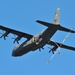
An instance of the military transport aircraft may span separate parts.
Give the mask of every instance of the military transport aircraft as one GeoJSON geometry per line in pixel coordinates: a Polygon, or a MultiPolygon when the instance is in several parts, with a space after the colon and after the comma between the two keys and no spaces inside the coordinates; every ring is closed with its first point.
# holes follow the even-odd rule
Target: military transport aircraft
{"type": "Polygon", "coordinates": [[[54,55],[54,50],[55,52],[58,47],[59,47],[71,50],[75,51],[75,47],[68,46],[61,43],[60,43],[50,40],[53,35],[54,35],[57,30],[65,31],[68,32],[75,33],[75,31],[61,26],[59,23],[59,20],[60,8],[58,8],[55,14],[55,16],[53,22],[54,23],[50,23],[38,20],[35,22],[37,22],[43,25],[47,26],[47,29],[43,31],[37,35],[33,36],[33,35],[22,32],[9,28],[5,27],[1,25],[0,24],[0,29],[6,32],[3,34],[2,35],[0,38],[2,38],[2,36],[5,40],[9,33],[11,33],[17,35],[17,38],[15,38],[14,43],[16,42],[19,44],[13,49],[12,54],[12,56],[16,56],[14,57],[19,56],[21,56],[31,51],[34,51],[38,49],[39,49],[39,50],[44,48],[42,47],[46,45],[46,44],[54,46],[53,47],[49,52],[53,51],[52,52],[54,55]],[[18,41],[23,37],[28,39],[27,40],[20,44],[19,43],[18,41]]]}

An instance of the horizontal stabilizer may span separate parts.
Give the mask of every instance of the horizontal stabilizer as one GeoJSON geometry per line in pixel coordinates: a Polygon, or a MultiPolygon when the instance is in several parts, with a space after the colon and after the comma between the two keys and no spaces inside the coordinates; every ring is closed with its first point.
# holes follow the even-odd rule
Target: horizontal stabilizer
{"type": "Polygon", "coordinates": [[[36,22],[46,26],[50,28],[50,27],[54,27],[52,28],[58,29],[57,26],[58,28],[59,24],[58,25],[51,23],[50,23],[43,21],[37,20],[36,22]]]}
{"type": "Polygon", "coordinates": [[[75,33],[75,31],[71,29],[66,28],[61,26],[59,26],[59,30],[68,32],[75,33]]]}
{"type": "Polygon", "coordinates": [[[49,27],[50,23],[38,20],[35,22],[37,22],[48,27],[49,27]]]}
{"type": "Polygon", "coordinates": [[[59,25],[55,24],[46,22],[38,20],[35,22],[37,22],[50,28],[52,27],[53,28],[57,30],[59,30],[67,32],[75,33],[75,31],[61,26],[58,24],[59,25]]]}

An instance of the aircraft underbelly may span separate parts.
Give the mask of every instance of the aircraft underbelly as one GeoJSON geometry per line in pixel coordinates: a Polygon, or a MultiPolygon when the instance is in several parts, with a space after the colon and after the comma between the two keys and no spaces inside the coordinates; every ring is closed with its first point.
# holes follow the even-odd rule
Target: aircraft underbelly
{"type": "Polygon", "coordinates": [[[43,47],[45,44],[41,43],[42,44],[37,44],[33,43],[35,44],[31,44],[27,46],[23,47],[16,51],[16,54],[13,56],[21,56],[31,51],[34,51],[38,49],[39,48],[43,47]]]}
{"type": "Polygon", "coordinates": [[[38,49],[39,48],[41,48],[46,44],[56,31],[56,29],[52,28],[48,28],[47,30],[43,32],[42,37],[43,40],[40,41],[40,40],[36,42],[33,42],[33,43],[30,41],[29,40],[26,44],[25,42],[21,44],[19,48],[15,51],[15,55],[13,56],[21,56],[31,51],[34,51],[38,49]]]}
{"type": "Polygon", "coordinates": [[[58,29],[54,29],[53,27],[51,28],[49,28],[45,31],[44,32],[42,35],[44,39],[48,38],[49,39],[54,35],[57,30],[58,29]]]}

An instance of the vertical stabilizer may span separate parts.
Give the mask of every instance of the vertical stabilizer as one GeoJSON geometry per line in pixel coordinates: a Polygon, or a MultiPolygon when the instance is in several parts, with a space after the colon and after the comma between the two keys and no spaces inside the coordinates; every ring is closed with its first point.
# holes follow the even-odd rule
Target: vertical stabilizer
{"type": "Polygon", "coordinates": [[[60,8],[58,8],[56,12],[54,17],[53,24],[54,24],[58,25],[59,23],[60,12],[60,8]]]}

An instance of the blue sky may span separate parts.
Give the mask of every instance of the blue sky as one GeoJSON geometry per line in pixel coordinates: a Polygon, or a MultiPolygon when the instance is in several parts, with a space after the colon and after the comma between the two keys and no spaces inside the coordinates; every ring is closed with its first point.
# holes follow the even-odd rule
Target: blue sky
{"type": "MultiPolygon", "coordinates": [[[[56,0],[0,0],[0,24],[7,27],[21,31],[29,33],[33,35],[35,35],[42,31],[42,30],[46,29],[46,27],[35,22],[39,19],[42,20],[49,22],[53,22],[52,21],[54,17],[55,12],[58,7],[60,7],[60,21],[61,25],[70,28],[75,28],[75,0],[56,0]]],[[[10,34],[6,41],[2,38],[1,40],[0,38],[0,75],[61,75],[74,75],[75,73],[75,56],[75,52],[64,49],[61,49],[61,56],[57,54],[56,55],[52,60],[50,64],[47,65],[46,63],[50,58],[52,56],[51,52],[50,54],[48,53],[49,49],[48,48],[47,49],[48,45],[44,46],[45,50],[42,50],[40,53],[38,50],[34,52],[31,52],[21,57],[16,57],[16,58],[11,56],[12,52],[12,50],[16,44],[17,43],[13,44],[13,42],[14,40],[10,38],[14,37],[14,36],[10,34]]],[[[67,33],[59,31],[57,31],[57,32],[51,39],[55,41],[62,42],[62,41],[65,37],[67,34],[67,33]]],[[[65,44],[73,46],[75,46],[75,34],[70,34],[68,38],[66,39],[65,44]]],[[[19,41],[22,42],[26,39],[23,39],[19,41]]]]}

